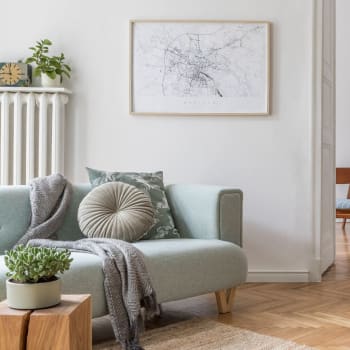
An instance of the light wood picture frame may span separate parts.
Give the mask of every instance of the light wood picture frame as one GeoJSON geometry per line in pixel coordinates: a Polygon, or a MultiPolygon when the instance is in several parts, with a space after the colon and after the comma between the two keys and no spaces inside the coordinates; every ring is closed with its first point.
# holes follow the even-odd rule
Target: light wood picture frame
{"type": "Polygon", "coordinates": [[[219,116],[270,115],[270,45],[271,23],[266,21],[195,20],[130,20],[130,97],[129,101],[130,115],[174,115],[193,116],[210,115],[219,116]]]}

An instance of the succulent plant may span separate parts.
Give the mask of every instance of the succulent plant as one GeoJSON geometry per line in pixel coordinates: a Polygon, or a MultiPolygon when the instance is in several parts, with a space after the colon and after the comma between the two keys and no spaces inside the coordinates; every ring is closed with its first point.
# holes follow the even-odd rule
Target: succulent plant
{"type": "Polygon", "coordinates": [[[70,265],[73,260],[70,256],[71,254],[69,250],[43,247],[36,247],[19,245],[15,249],[5,252],[5,264],[9,270],[7,274],[11,281],[19,283],[36,283],[45,282],[53,280],[55,276],[58,272],[62,273],[70,268],[70,265]]]}

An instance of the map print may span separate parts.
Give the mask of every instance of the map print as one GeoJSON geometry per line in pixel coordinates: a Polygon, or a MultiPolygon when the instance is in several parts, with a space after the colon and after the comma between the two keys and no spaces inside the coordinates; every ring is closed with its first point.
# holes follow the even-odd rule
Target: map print
{"type": "Polygon", "coordinates": [[[267,93],[267,25],[263,23],[235,23],[195,22],[191,23],[175,22],[136,22],[134,29],[133,68],[134,108],[148,111],[165,112],[169,110],[180,113],[211,112],[225,113],[236,112],[246,112],[251,109],[255,112],[265,108],[267,93]]]}

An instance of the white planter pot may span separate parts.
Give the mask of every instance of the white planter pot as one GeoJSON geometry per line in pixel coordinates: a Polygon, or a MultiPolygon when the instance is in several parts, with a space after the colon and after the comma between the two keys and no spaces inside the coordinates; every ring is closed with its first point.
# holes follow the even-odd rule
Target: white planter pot
{"type": "Polygon", "coordinates": [[[9,307],[16,309],[38,309],[50,307],[59,304],[61,300],[61,282],[58,277],[56,280],[48,282],[36,283],[15,283],[8,280],[6,281],[7,303],[9,307]]]}
{"type": "Polygon", "coordinates": [[[44,87],[60,87],[61,85],[61,76],[58,75],[57,74],[55,79],[51,79],[47,74],[43,73],[41,73],[41,85],[44,87]]]}

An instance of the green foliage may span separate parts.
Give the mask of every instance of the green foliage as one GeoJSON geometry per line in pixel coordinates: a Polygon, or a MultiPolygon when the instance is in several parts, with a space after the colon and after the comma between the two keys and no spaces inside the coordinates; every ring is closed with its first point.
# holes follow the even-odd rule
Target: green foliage
{"type": "Polygon", "coordinates": [[[35,68],[33,72],[34,76],[38,76],[42,73],[47,74],[51,79],[55,79],[57,75],[62,76],[64,75],[68,78],[70,78],[71,67],[68,64],[64,63],[65,57],[63,53],[58,56],[48,56],[49,48],[53,43],[47,39],[42,39],[44,40],[37,41],[35,46],[28,48],[33,51],[33,55],[25,60],[27,64],[35,62],[37,66],[35,68]]]}
{"type": "Polygon", "coordinates": [[[70,268],[70,265],[73,260],[70,256],[71,252],[65,249],[61,250],[55,248],[35,247],[19,245],[15,249],[5,252],[5,264],[9,270],[7,274],[8,277],[15,282],[24,283],[34,283],[43,282],[51,280],[58,272],[62,273],[70,268]]]}

